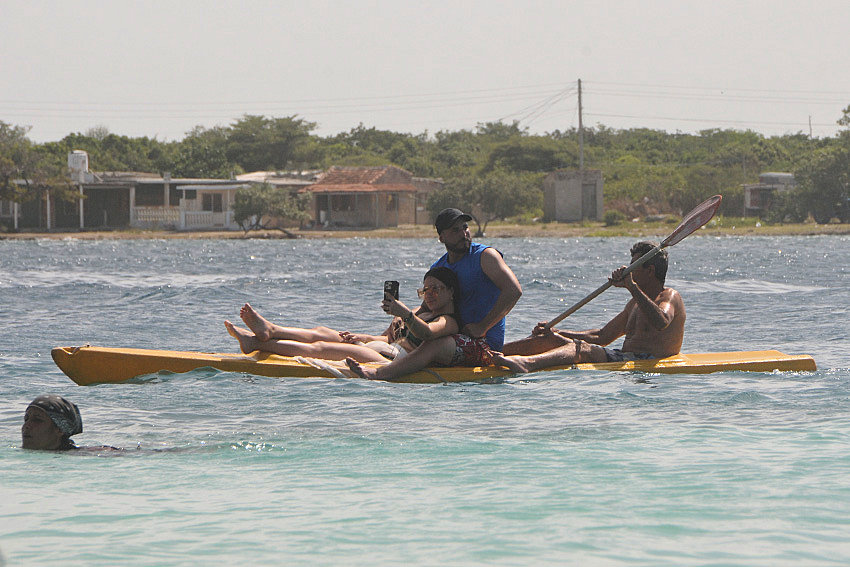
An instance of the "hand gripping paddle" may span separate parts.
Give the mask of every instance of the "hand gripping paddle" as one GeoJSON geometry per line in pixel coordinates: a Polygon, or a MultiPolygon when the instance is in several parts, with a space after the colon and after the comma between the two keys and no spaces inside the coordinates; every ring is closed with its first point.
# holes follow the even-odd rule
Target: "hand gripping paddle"
{"type": "MultiPolygon", "coordinates": [[[[676,244],[707,223],[715,214],[722,200],[722,195],[715,195],[700,204],[687,214],[673,232],[658,245],[630,264],[622,275],[625,276],[651,259],[665,248],[676,244]]],[[[547,323],[547,328],[551,328],[556,324],[582,307],[613,285],[610,280],[593,292],[547,323]]]]}

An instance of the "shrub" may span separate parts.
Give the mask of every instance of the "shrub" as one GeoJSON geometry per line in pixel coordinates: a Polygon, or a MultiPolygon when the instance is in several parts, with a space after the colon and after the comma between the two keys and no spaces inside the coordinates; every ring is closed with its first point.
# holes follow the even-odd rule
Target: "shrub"
{"type": "Polygon", "coordinates": [[[618,225],[622,223],[626,220],[626,216],[621,212],[617,210],[609,210],[604,213],[603,219],[605,226],[614,226],[618,225]]]}

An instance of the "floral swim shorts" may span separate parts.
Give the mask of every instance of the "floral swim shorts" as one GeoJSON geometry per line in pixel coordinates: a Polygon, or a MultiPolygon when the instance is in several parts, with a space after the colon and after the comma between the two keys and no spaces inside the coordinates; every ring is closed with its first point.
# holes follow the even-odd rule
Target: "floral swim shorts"
{"type": "Polygon", "coordinates": [[[658,358],[649,353],[644,353],[624,352],[619,349],[607,348],[603,347],[608,362],[618,362],[642,360],[658,358]]]}
{"type": "Polygon", "coordinates": [[[466,335],[460,334],[453,335],[456,345],[456,350],[451,362],[451,366],[486,366],[491,364],[491,350],[488,344],[484,338],[472,338],[466,335]]]}

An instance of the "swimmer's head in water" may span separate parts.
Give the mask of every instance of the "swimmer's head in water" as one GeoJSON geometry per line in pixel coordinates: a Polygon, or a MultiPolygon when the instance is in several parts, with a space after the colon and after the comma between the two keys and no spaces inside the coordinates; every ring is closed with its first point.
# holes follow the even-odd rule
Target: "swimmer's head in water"
{"type": "Polygon", "coordinates": [[[36,398],[31,402],[26,412],[24,425],[22,429],[23,447],[35,449],[60,449],[73,447],[70,437],[82,432],[83,428],[81,415],[77,406],[60,396],[54,395],[44,395],[36,398]],[[51,421],[47,424],[45,418],[51,421]]]}

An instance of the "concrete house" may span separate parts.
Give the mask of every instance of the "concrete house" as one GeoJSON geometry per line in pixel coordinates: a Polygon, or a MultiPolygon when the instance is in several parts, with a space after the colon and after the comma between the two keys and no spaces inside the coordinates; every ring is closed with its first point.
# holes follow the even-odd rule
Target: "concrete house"
{"type": "Polygon", "coordinates": [[[414,177],[409,171],[393,166],[371,167],[345,167],[333,166],[307,189],[312,193],[315,223],[321,227],[349,227],[370,228],[393,227],[403,224],[429,224],[431,220],[425,208],[428,193],[443,186],[442,180],[414,177]]]}
{"type": "Polygon", "coordinates": [[[105,229],[126,228],[194,230],[239,229],[238,225],[233,221],[232,208],[235,192],[250,184],[233,180],[186,178],[173,178],[168,174],[161,175],[137,172],[91,172],[88,167],[88,155],[83,151],[75,150],[68,155],[70,178],[82,198],[74,202],[58,201],[46,191],[37,199],[19,205],[1,206],[2,211],[11,213],[9,226],[14,228],[59,229],[105,229]]]}
{"type": "Polygon", "coordinates": [[[600,170],[568,170],[564,169],[549,173],[543,180],[544,202],[544,216],[546,220],[561,222],[574,222],[586,219],[599,220],[603,217],[603,178],[600,170]]]}
{"type": "Polygon", "coordinates": [[[776,194],[790,190],[796,186],[796,182],[792,173],[774,172],[766,172],[759,175],[759,182],[754,184],[743,184],[744,196],[744,216],[760,216],[770,209],[776,194]]]}

